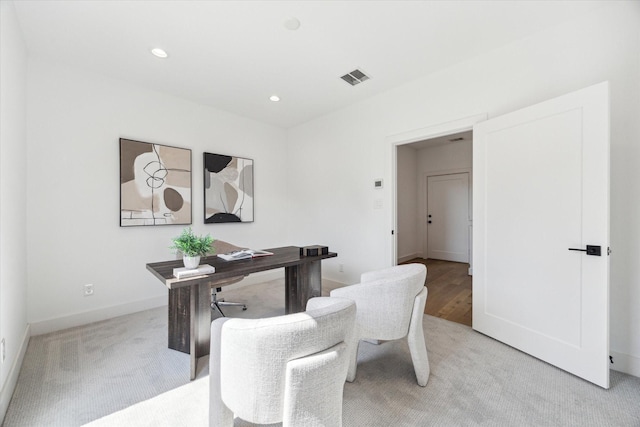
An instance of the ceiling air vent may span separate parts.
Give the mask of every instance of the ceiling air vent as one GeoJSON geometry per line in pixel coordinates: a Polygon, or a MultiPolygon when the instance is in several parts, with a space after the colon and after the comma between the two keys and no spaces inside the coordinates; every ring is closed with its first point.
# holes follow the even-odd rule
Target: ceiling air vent
{"type": "Polygon", "coordinates": [[[369,79],[370,78],[361,71],[357,69],[340,77],[342,79],[351,85],[354,86],[369,79]]]}

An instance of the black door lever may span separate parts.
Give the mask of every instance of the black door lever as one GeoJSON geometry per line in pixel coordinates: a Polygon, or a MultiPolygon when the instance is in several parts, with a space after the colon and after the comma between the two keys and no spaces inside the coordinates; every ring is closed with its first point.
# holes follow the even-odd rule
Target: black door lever
{"type": "Polygon", "coordinates": [[[586,252],[588,256],[589,255],[596,256],[601,256],[601,246],[587,245],[585,249],[571,248],[567,248],[571,251],[579,251],[586,252]]]}

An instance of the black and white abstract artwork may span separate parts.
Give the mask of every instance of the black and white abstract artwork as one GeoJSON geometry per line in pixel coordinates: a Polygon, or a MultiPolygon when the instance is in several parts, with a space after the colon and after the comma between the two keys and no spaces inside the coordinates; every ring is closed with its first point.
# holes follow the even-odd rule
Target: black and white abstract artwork
{"type": "Polygon", "coordinates": [[[244,158],[204,152],[204,223],[253,222],[254,218],[254,167],[253,160],[244,158]]]}

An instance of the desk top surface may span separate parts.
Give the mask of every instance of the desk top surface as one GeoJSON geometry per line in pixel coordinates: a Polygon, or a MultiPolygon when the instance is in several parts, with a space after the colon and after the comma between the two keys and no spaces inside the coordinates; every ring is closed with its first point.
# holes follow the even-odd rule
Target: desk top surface
{"type": "Polygon", "coordinates": [[[200,264],[208,264],[216,268],[216,272],[212,274],[191,277],[180,280],[173,276],[173,269],[183,267],[183,260],[173,260],[146,264],[146,268],[170,289],[182,287],[210,281],[248,275],[256,272],[285,267],[291,267],[328,258],[336,257],[337,253],[330,252],[326,255],[312,256],[300,256],[299,247],[290,246],[284,247],[267,249],[272,255],[242,260],[226,261],[214,255],[201,258],[200,264]]]}

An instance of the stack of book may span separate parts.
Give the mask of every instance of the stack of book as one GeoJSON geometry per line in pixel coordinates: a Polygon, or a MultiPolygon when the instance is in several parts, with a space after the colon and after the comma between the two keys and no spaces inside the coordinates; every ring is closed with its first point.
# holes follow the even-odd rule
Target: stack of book
{"type": "Polygon", "coordinates": [[[173,268],[173,274],[175,278],[182,279],[202,275],[211,274],[215,272],[215,267],[207,264],[203,264],[194,269],[184,267],[180,268],[173,268]]]}

